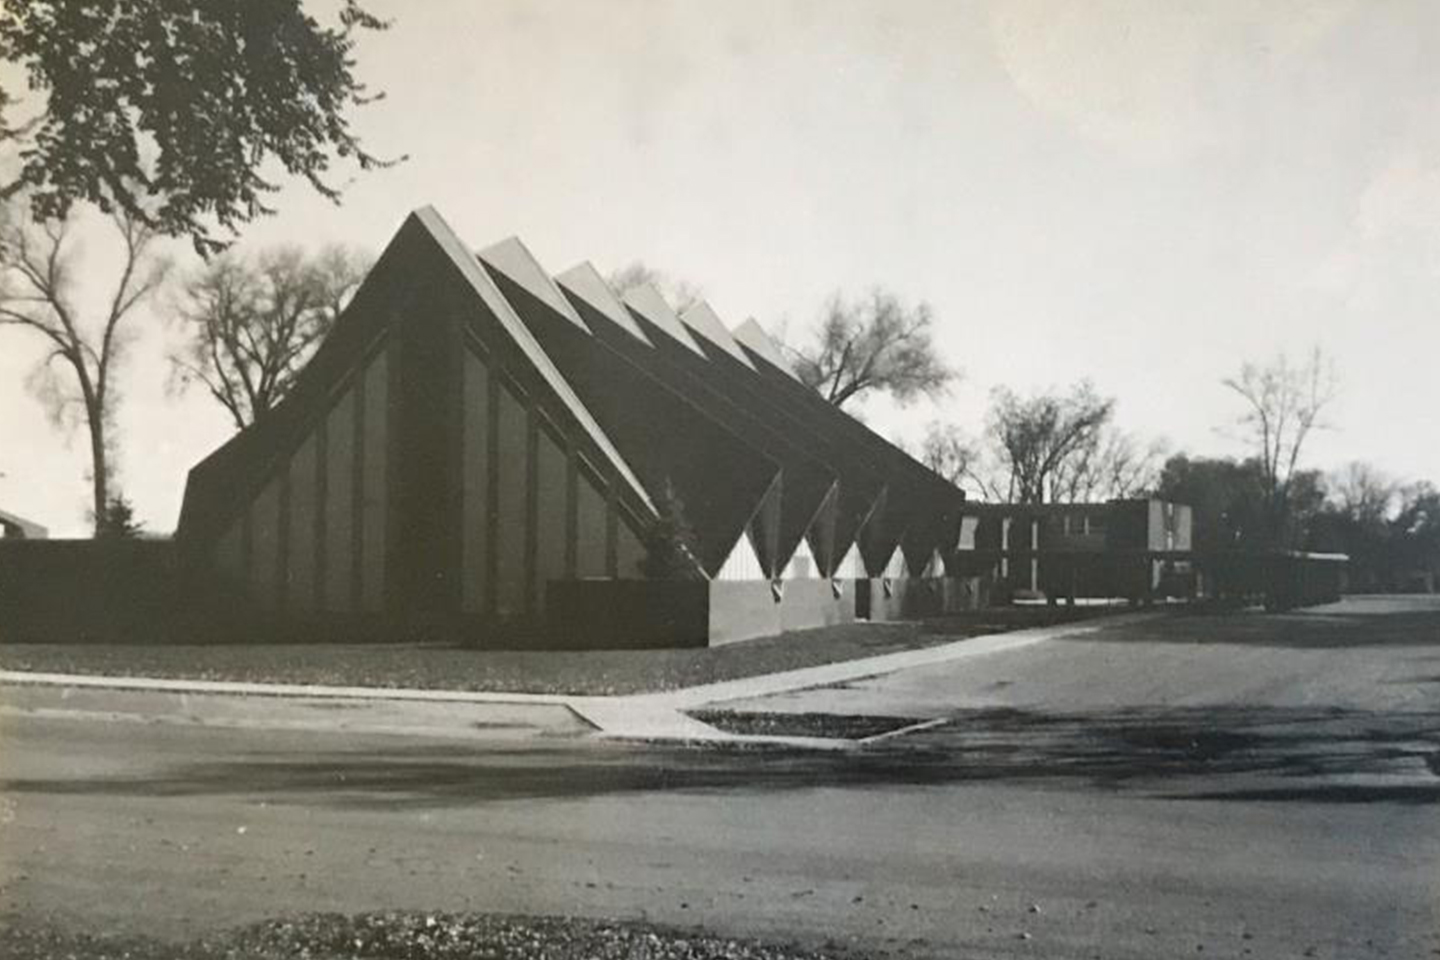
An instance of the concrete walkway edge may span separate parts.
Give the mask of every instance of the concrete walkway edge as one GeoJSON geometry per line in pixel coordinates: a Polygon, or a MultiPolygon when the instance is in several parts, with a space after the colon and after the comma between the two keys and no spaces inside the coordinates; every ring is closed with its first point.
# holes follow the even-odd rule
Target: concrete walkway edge
{"type": "Polygon", "coordinates": [[[835,743],[809,738],[746,736],[725,733],[688,716],[685,711],[705,705],[829,685],[1019,648],[1065,636],[1089,633],[1111,626],[1142,621],[1164,614],[1141,612],[960,639],[946,644],[660,692],[613,696],[598,696],[218,681],[48,673],[0,670],[0,684],[250,697],[254,696],[486,705],[564,707],[607,738],[768,743],[813,747],[835,743]]]}

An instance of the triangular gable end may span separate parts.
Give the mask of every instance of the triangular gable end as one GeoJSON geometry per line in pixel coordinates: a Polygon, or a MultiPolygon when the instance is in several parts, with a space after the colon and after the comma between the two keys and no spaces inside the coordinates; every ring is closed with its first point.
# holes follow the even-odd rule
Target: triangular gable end
{"type": "Polygon", "coordinates": [[[502,274],[557,313],[587,333],[591,331],[528,249],[518,237],[510,237],[480,251],[477,255],[486,265],[502,274]]]}
{"type": "Polygon", "coordinates": [[[798,579],[814,579],[820,576],[813,554],[808,544],[803,539],[793,553],[782,574],[782,578],[787,580],[798,579]]]}
{"type": "Polygon", "coordinates": [[[654,515],[655,507],[647,491],[544,351],[484,270],[477,257],[473,256],[432,206],[425,206],[412,214],[448,256],[508,334],[569,411],[589,434],[633,493],[654,515]]]}
{"type": "Polygon", "coordinates": [[[754,580],[764,580],[768,579],[748,532],[741,534],[731,551],[713,578],[718,581],[754,580]]]}
{"type": "Polygon", "coordinates": [[[681,321],[693,332],[721,349],[748,367],[754,370],[754,364],[734,339],[707,302],[701,301],[679,316],[681,321]]]}
{"type": "Polygon", "coordinates": [[[732,332],[733,339],[750,353],[798,381],[798,376],[791,365],[784,357],[777,345],[754,318],[750,318],[735,328],[732,332]]]}
{"type": "Polygon", "coordinates": [[[865,579],[868,575],[863,562],[858,544],[852,544],[845,557],[837,567],[834,574],[835,579],[865,579]]]}
{"type": "Polygon", "coordinates": [[[643,284],[628,291],[623,298],[624,303],[651,324],[701,357],[709,359],[656,288],[650,284],[643,284]]]}
{"type": "Polygon", "coordinates": [[[571,297],[585,302],[597,312],[647,345],[654,346],[642,329],[624,306],[604,279],[590,262],[585,261],[555,276],[555,282],[571,297]]]}
{"type": "Polygon", "coordinates": [[[910,576],[903,550],[896,546],[892,552],[881,574],[884,579],[898,579],[910,576]]]}

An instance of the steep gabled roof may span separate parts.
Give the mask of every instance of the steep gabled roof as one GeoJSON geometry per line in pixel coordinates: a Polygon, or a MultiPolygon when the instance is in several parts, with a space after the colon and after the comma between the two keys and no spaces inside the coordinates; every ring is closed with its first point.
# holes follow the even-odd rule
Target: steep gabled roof
{"type": "Polygon", "coordinates": [[[637,318],[686,347],[702,358],[706,356],[661,294],[652,284],[646,283],[631,289],[623,296],[623,301],[637,318]]]}
{"type": "Polygon", "coordinates": [[[680,319],[690,331],[706,342],[724,351],[738,361],[753,369],[753,363],[723,324],[708,303],[702,300],[680,315],[680,319]]]}
{"type": "MultiPolygon", "coordinates": [[[[676,375],[705,385],[709,392],[723,398],[724,404],[742,407],[750,417],[767,424],[788,443],[820,463],[840,481],[838,493],[828,504],[822,500],[818,526],[813,523],[805,535],[811,538],[817,561],[827,573],[833,571],[863,526],[875,515],[877,503],[882,506],[888,465],[867,445],[857,445],[838,428],[832,416],[819,415],[804,402],[797,403],[788,392],[717,347],[709,358],[701,357],[674,340],[657,334],[653,354],[643,362],[668,368],[676,375]]],[[[626,349],[628,339],[576,297],[573,302],[599,338],[612,340],[617,349],[626,349]]],[[[788,381],[788,386],[805,389],[788,381]]]]}
{"type": "Polygon", "coordinates": [[[479,260],[470,253],[433,207],[426,206],[416,211],[414,215],[450,258],[546,383],[553,390],[567,410],[588,433],[632,491],[653,511],[654,505],[643,486],[610,440],[501,293],[481,267],[479,260]]]}
{"type": "Polygon", "coordinates": [[[798,381],[798,377],[790,363],[785,359],[780,349],[754,318],[750,318],[733,329],[732,334],[735,341],[753,355],[798,381]]]}
{"type": "MultiPolygon", "coordinates": [[[[683,391],[653,375],[646,368],[568,320],[488,258],[481,260],[500,290],[598,422],[602,424],[657,501],[671,484],[684,503],[686,516],[697,535],[697,558],[708,575],[715,575],[753,520],[768,528],[775,525],[767,506],[779,503],[785,491],[780,465],[752,446],[683,391]]],[[[774,537],[769,529],[756,531],[762,553],[774,537]]],[[[641,356],[655,350],[625,336],[641,356]]],[[[761,556],[762,561],[773,566],[776,558],[761,556]]]]}
{"type": "Polygon", "coordinates": [[[823,509],[834,510],[839,471],[831,464],[822,442],[777,409],[751,395],[750,387],[729,377],[725,368],[702,359],[667,338],[663,349],[642,346],[599,313],[598,307],[581,296],[566,292],[594,335],[682,395],[781,466],[784,476],[778,534],[775,551],[781,569],[810,531],[823,509]]]}
{"type": "MultiPolygon", "coordinates": [[[[325,414],[331,396],[361,369],[367,358],[391,334],[398,308],[415,283],[443,286],[446,296],[476,308],[462,313],[462,321],[484,339],[496,340],[495,328],[518,369],[543,383],[553,401],[584,435],[599,464],[605,463],[622,485],[621,497],[641,511],[655,512],[647,490],[481,266],[434,210],[427,206],[412,213],[402,225],[283,401],[258,422],[237,434],[190,470],[176,538],[198,542],[222,532],[222,526],[246,504],[246,494],[259,488],[325,414]]],[[[419,318],[429,322],[443,322],[439,315],[419,318]]]]}
{"type": "Polygon", "coordinates": [[[963,493],[868,427],[829,404],[800,382],[772,339],[752,318],[735,330],[736,338],[756,362],[757,373],[788,398],[787,402],[807,410],[814,417],[831,424],[833,429],[855,446],[865,448],[884,465],[888,495],[868,530],[867,562],[872,562],[882,553],[886,553],[891,540],[902,545],[910,562],[921,557],[928,558],[935,547],[947,548],[947,542],[957,538],[963,493]]]}
{"type": "Polygon", "coordinates": [[[612,322],[647,345],[652,345],[648,337],[591,262],[585,261],[556,276],[556,283],[565,290],[587,301],[596,310],[612,322]]]}
{"type": "Polygon", "coordinates": [[[551,309],[587,332],[588,328],[575,312],[553,281],[519,238],[512,236],[481,250],[477,255],[484,261],[498,268],[533,296],[537,297],[551,309]]]}

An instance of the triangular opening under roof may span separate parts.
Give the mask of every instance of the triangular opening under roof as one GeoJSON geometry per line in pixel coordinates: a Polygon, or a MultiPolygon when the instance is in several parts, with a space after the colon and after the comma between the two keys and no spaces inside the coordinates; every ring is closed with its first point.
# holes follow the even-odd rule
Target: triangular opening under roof
{"type": "Polygon", "coordinates": [[[660,330],[700,356],[708,358],[657,289],[651,284],[646,283],[627,291],[622,301],[642,317],[660,330]]]}
{"type": "Polygon", "coordinates": [[[616,296],[614,292],[592,263],[585,261],[555,276],[556,283],[572,296],[587,303],[599,313],[646,344],[653,346],[643,330],[616,296]]]}
{"type": "Polygon", "coordinates": [[[702,300],[683,313],[680,318],[683,323],[701,337],[720,348],[740,362],[753,369],[753,363],[742,348],[738,345],[708,303],[702,300]]]}
{"type": "Polygon", "coordinates": [[[732,332],[733,339],[742,346],[771,365],[779,369],[798,381],[799,379],[790,363],[786,360],[775,342],[753,317],[735,328],[732,332]]]}
{"type": "Polygon", "coordinates": [[[501,273],[554,311],[580,328],[590,332],[584,322],[532,254],[519,238],[513,236],[479,251],[478,256],[488,267],[501,273]]]}

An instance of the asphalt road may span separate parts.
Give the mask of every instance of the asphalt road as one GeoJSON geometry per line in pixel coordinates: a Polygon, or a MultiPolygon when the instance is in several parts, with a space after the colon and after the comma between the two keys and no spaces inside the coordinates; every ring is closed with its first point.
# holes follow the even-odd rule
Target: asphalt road
{"type": "Polygon", "coordinates": [[[691,750],[532,741],[485,744],[431,738],[187,726],[8,715],[0,720],[0,911],[51,917],[83,929],[183,935],[292,911],[406,909],[615,915],[923,957],[1433,957],[1440,947],[1440,603],[1367,602],[1287,617],[1181,617],[742,706],[748,709],[879,713],[946,720],[937,727],[849,753],[691,750]]]}

